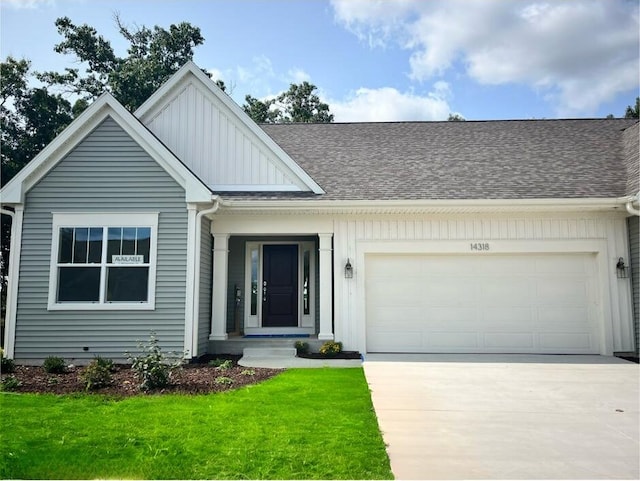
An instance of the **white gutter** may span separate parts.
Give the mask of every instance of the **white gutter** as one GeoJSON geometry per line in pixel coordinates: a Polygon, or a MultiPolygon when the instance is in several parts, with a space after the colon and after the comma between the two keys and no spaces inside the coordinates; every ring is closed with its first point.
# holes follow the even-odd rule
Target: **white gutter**
{"type": "Polygon", "coordinates": [[[640,216],[640,210],[636,209],[633,205],[634,202],[637,203],[640,201],[640,191],[639,193],[632,197],[626,202],[625,206],[628,213],[632,215],[640,216]]]}
{"type": "Polygon", "coordinates": [[[629,197],[615,198],[550,199],[467,199],[445,200],[309,200],[293,200],[225,199],[224,210],[228,209],[235,212],[252,212],[268,210],[274,212],[299,211],[305,211],[317,213],[372,213],[376,214],[405,212],[426,213],[450,213],[502,212],[543,211],[598,211],[623,210],[623,206],[629,202],[629,197]]]}
{"type": "Polygon", "coordinates": [[[195,252],[193,275],[194,275],[192,286],[194,290],[193,295],[193,318],[192,341],[192,348],[191,357],[198,357],[198,341],[199,319],[199,295],[200,275],[201,241],[201,223],[202,217],[206,215],[215,214],[222,204],[222,200],[218,195],[212,196],[213,205],[209,208],[198,212],[196,216],[195,252]]]}
{"type": "Polygon", "coordinates": [[[8,278],[6,302],[5,335],[4,346],[4,356],[8,358],[14,359],[15,334],[17,303],[17,297],[19,270],[19,263],[21,244],[23,209],[23,205],[15,205],[15,211],[0,208],[0,214],[9,215],[12,219],[10,245],[10,250],[8,271],[8,278]]]}

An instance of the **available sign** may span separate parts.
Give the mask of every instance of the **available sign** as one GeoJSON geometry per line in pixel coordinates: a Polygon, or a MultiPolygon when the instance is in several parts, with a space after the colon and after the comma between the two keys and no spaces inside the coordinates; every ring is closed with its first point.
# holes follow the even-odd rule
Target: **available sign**
{"type": "Polygon", "coordinates": [[[144,264],[144,255],[112,255],[112,264],[144,264]]]}

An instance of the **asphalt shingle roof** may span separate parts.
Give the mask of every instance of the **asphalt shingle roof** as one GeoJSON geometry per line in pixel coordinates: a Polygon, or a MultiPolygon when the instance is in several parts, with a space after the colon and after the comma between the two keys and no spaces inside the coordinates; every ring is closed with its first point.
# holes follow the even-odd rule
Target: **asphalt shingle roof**
{"type": "MultiPolygon", "coordinates": [[[[632,119],[578,119],[574,120],[521,120],[499,121],[293,124],[261,125],[265,132],[287,152],[327,193],[318,197],[335,200],[492,199],[615,197],[625,195],[637,161],[629,158],[637,149],[637,121],[632,119]],[[622,134],[629,126],[636,130],[635,134],[622,134]]],[[[234,194],[235,198],[292,198],[291,194],[234,194]]]]}

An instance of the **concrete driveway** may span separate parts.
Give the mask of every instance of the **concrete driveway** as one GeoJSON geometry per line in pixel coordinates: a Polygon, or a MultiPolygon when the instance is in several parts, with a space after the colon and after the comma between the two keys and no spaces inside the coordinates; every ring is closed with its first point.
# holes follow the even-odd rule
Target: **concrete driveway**
{"type": "Polygon", "coordinates": [[[616,358],[597,356],[503,355],[367,355],[363,364],[375,408],[396,479],[640,479],[639,412],[639,365],[616,358]]]}

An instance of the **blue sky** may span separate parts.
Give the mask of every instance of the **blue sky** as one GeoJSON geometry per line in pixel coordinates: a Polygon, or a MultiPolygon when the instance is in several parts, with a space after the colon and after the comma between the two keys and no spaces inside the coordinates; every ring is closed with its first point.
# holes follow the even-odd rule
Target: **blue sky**
{"type": "Polygon", "coordinates": [[[113,15],[117,10],[125,24],[168,27],[184,20],[200,28],[206,42],[196,50],[194,61],[232,88],[232,97],[241,105],[246,94],[261,98],[277,95],[293,83],[306,80],[316,85],[338,121],[445,120],[450,113],[458,113],[470,120],[622,116],[627,105],[634,103],[640,84],[639,4],[637,0],[241,0],[110,0],[0,0],[1,16],[0,50],[3,60],[8,55],[30,59],[35,70],[61,70],[74,66],[74,58],[53,52],[53,46],[61,40],[54,25],[55,18],[68,15],[75,24],[88,23],[112,43],[117,53],[124,55],[126,44],[116,31],[113,15]]]}

